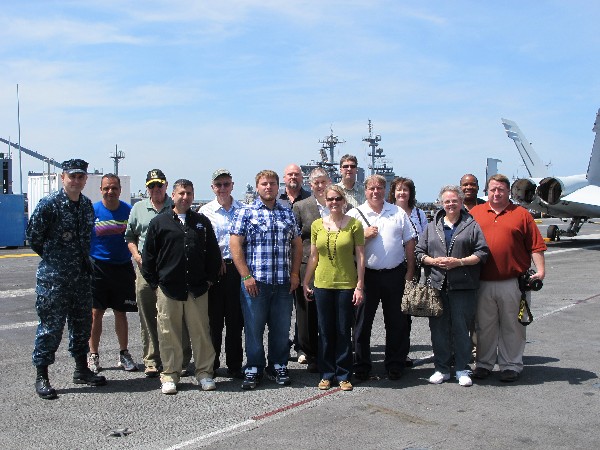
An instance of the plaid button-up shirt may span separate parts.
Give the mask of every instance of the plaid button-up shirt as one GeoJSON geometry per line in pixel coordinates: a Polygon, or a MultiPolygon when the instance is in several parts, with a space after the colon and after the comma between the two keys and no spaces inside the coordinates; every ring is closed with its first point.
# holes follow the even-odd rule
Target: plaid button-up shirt
{"type": "Polygon", "coordinates": [[[286,284],[290,282],[291,250],[291,241],[300,234],[292,211],[276,202],[273,209],[269,209],[259,198],[254,203],[240,209],[236,210],[230,229],[230,234],[243,236],[245,238],[243,246],[247,265],[253,276],[257,281],[269,284],[286,284]]]}

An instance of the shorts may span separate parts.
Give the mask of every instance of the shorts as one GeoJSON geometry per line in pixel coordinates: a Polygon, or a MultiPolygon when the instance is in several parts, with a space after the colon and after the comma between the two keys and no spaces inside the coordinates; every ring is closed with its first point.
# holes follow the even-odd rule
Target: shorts
{"type": "Polygon", "coordinates": [[[136,275],[132,263],[128,262],[123,264],[112,264],[90,258],[93,270],[92,281],[92,286],[93,308],[104,310],[110,308],[116,311],[125,312],[138,312],[136,301],[135,283],[136,275]]]}

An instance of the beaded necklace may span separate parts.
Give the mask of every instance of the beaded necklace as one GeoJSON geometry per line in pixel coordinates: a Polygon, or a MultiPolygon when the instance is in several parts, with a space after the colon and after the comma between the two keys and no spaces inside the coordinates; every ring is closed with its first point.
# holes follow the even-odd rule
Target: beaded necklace
{"type": "Polygon", "coordinates": [[[341,229],[338,228],[338,230],[335,234],[334,245],[333,255],[331,252],[330,243],[330,237],[332,233],[330,229],[331,228],[328,228],[327,239],[327,251],[329,260],[332,261],[335,259],[337,252],[337,240],[341,229]]]}

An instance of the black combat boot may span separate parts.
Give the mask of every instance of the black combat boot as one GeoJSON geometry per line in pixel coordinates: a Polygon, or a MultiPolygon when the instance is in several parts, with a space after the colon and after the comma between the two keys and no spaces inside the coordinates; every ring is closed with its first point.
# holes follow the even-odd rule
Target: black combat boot
{"type": "Polygon", "coordinates": [[[73,382],[77,384],[86,384],[90,386],[101,386],[106,384],[106,378],[103,376],[99,376],[95,374],[88,368],[87,363],[87,355],[85,354],[76,357],[75,359],[76,367],[73,376],[73,382]]]}
{"type": "Polygon", "coordinates": [[[40,398],[45,399],[53,399],[57,398],[57,394],[54,388],[50,384],[48,374],[48,366],[36,366],[37,372],[36,380],[35,382],[36,392],[40,398]]]}

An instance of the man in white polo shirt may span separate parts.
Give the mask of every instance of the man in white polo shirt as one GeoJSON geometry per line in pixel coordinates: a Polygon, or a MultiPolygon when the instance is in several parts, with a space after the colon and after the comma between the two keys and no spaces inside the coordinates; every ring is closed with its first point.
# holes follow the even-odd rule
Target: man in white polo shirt
{"type": "Polygon", "coordinates": [[[385,366],[389,378],[393,380],[399,379],[402,374],[409,349],[408,325],[406,316],[401,310],[401,301],[404,290],[404,281],[413,278],[415,267],[415,234],[408,217],[402,209],[385,201],[386,180],[383,176],[376,174],[368,177],[365,181],[365,190],[366,202],[356,208],[351,209],[347,214],[361,221],[365,231],[365,301],[357,308],[353,339],[355,356],[354,363],[354,375],[359,381],[368,379],[372,368],[370,342],[372,326],[377,309],[381,300],[383,310],[386,333],[385,366]]]}

